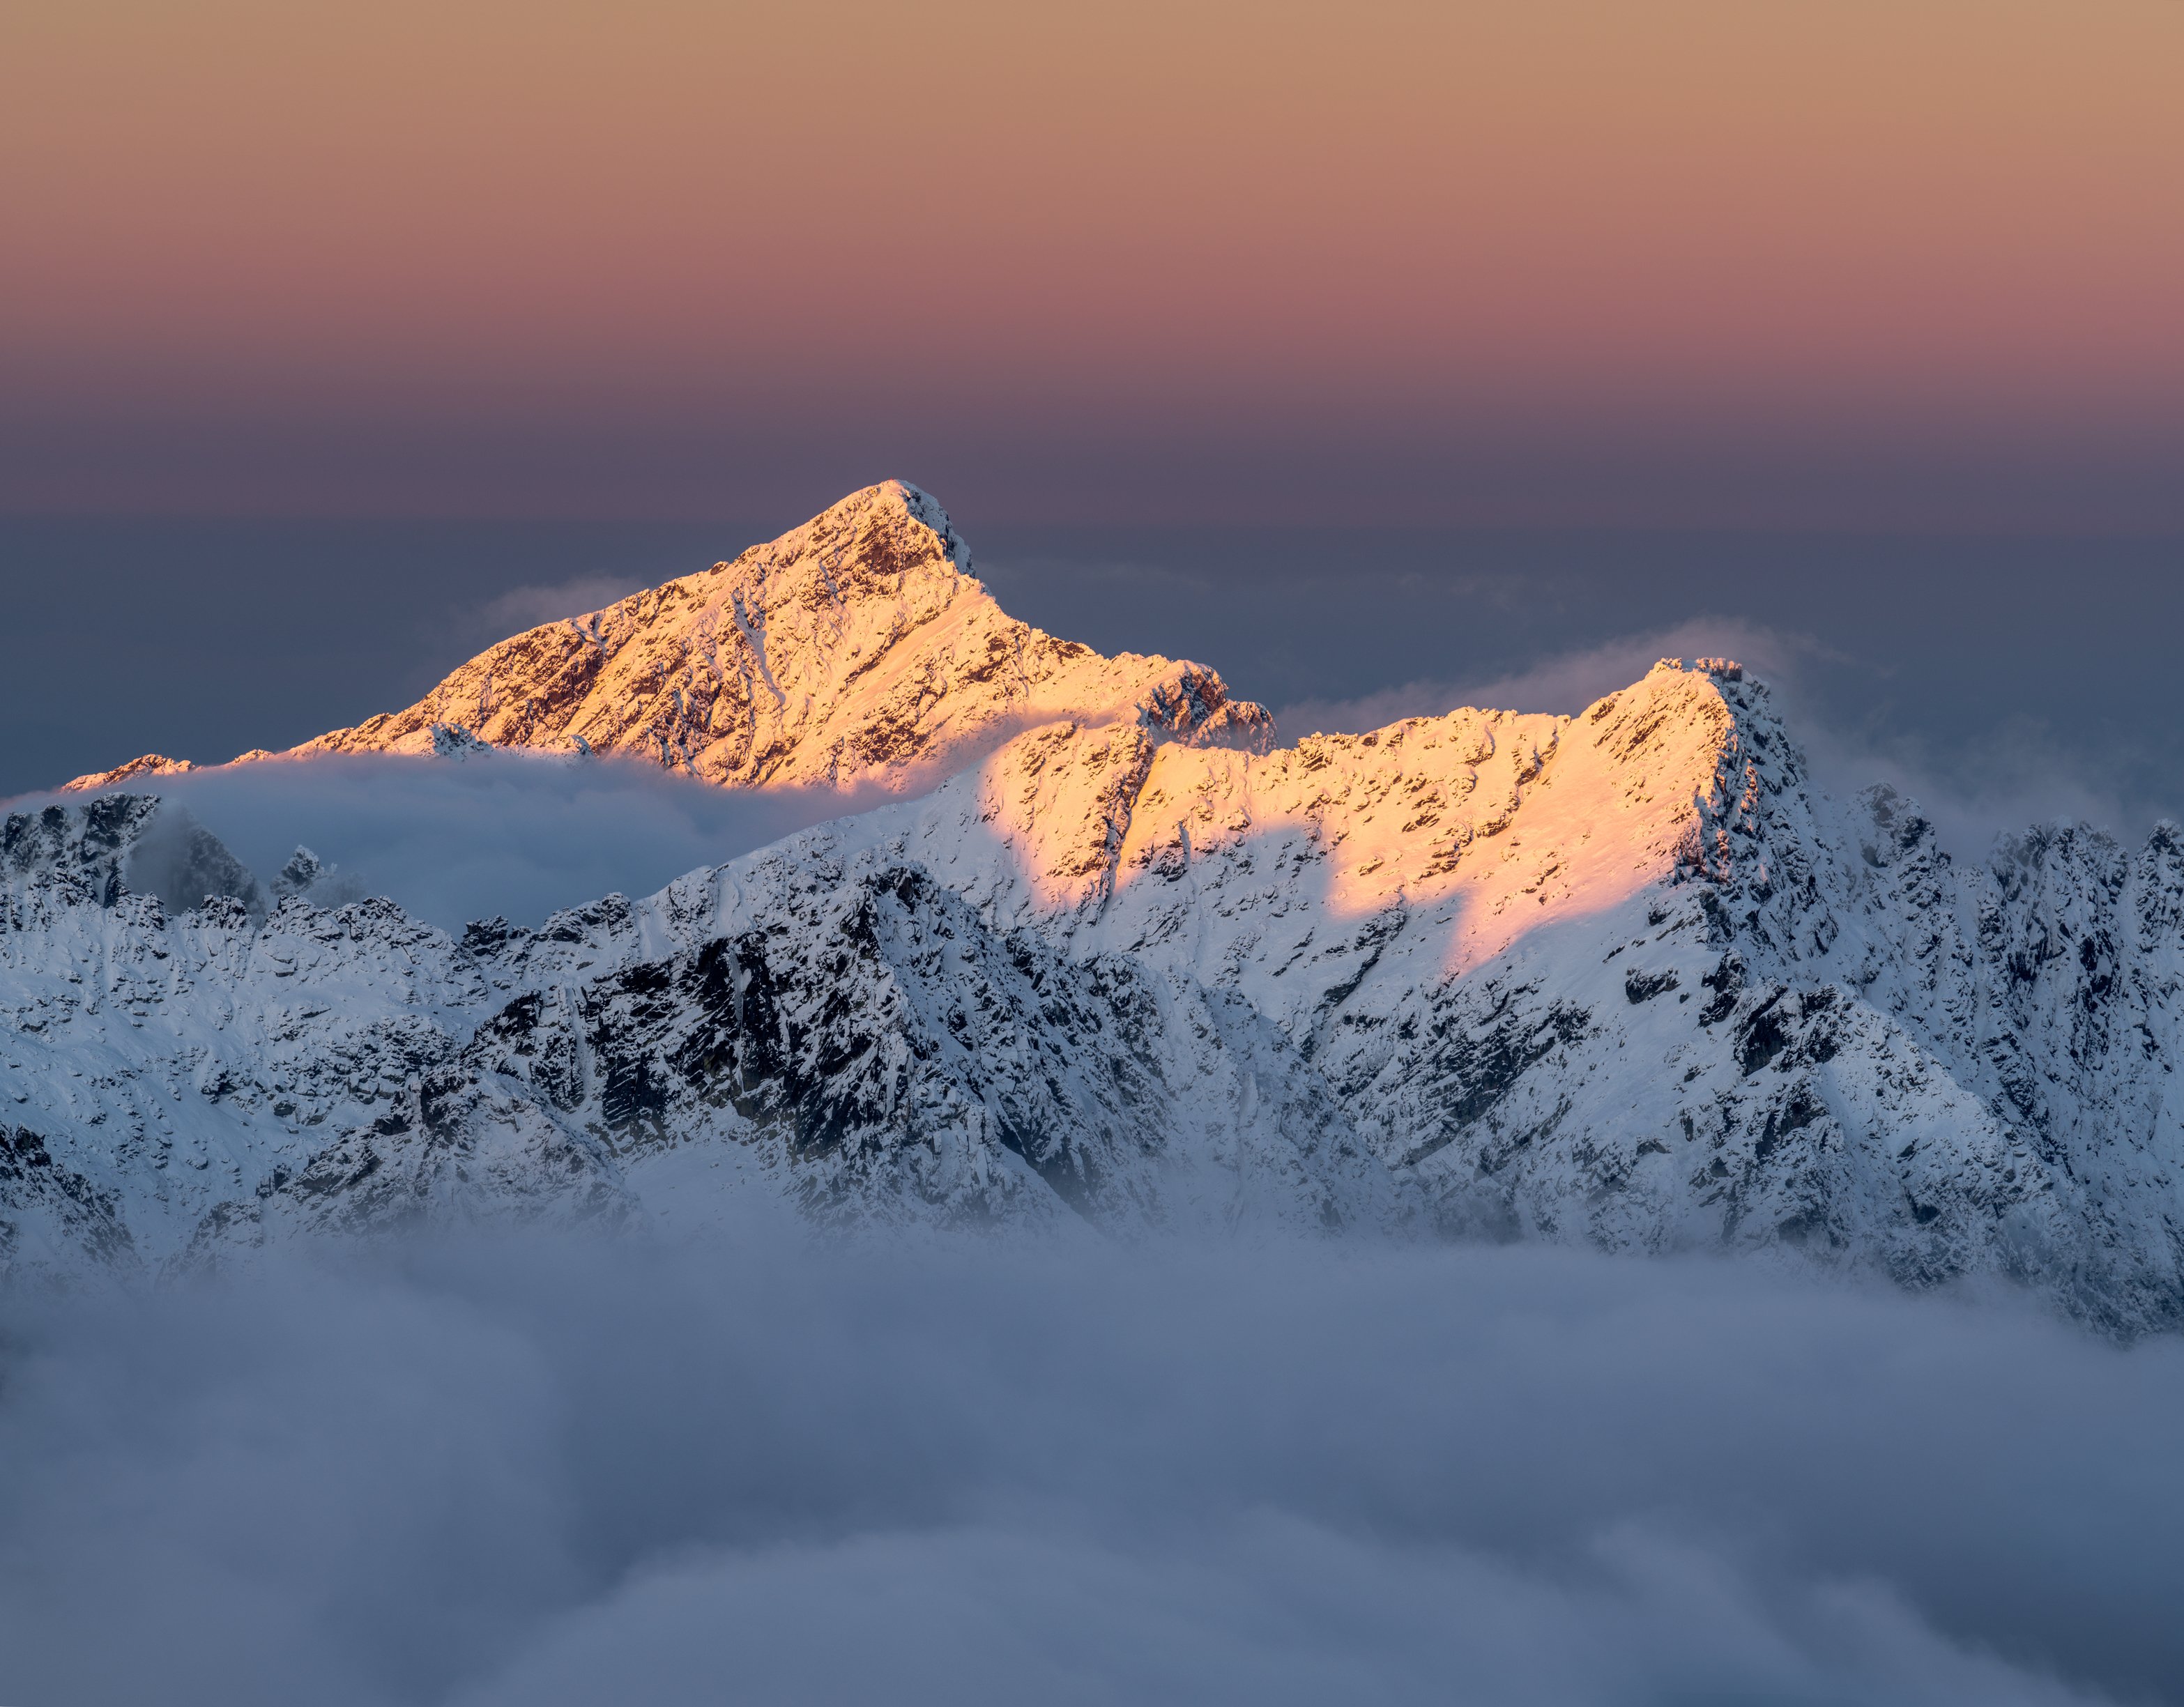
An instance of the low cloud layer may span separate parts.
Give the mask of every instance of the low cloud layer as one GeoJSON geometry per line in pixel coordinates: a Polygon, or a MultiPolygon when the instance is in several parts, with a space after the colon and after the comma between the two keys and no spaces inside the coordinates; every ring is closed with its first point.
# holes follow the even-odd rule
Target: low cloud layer
{"type": "MultiPolygon", "coordinates": [[[[583,904],[610,892],[646,895],[690,870],[728,859],[806,826],[877,803],[882,796],[818,790],[727,791],[628,760],[576,760],[496,752],[454,760],[370,756],[247,765],[140,783],[187,811],[269,887],[300,843],[331,869],[313,897],[332,901],[358,893],[387,895],[415,915],[454,932],[472,920],[499,915],[532,926],[553,909],[583,904]]],[[[162,898],[185,906],[203,898],[179,889],[162,898]]]]}
{"type": "Polygon", "coordinates": [[[983,1702],[2046,1703],[2180,1699],[2184,1660],[2172,1599],[2184,1570],[2183,1345],[2159,1340],[2123,1351],[2015,1308],[1797,1284],[1745,1265],[1633,1262],[1528,1248],[1338,1254],[1280,1246],[1196,1250],[818,1243],[763,1220],[703,1253],[565,1243],[398,1250],[157,1293],[15,1302],[0,1355],[0,1700],[404,1704],[983,1702]]]}

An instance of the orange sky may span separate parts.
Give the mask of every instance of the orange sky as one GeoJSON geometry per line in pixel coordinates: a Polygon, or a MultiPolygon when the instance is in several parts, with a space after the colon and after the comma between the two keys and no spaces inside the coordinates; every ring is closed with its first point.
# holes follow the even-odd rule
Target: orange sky
{"type": "Polygon", "coordinates": [[[841,484],[899,471],[1027,514],[1069,509],[1066,466],[1106,470],[1110,503],[1165,514],[1251,509],[1236,459],[1312,472],[1401,464],[1411,509],[1493,507],[1460,473],[1501,458],[1518,509],[1552,509],[1559,470],[1576,514],[1630,507],[1670,444],[1695,516],[1730,499],[1729,465],[1822,521],[1914,511],[1970,525],[2010,520],[2011,469],[2078,470],[2050,494],[2060,524],[2153,525],[2184,464],[2184,6],[2173,0],[1527,0],[1524,5],[588,5],[21,0],[0,8],[1,506],[644,511],[734,509],[738,480],[841,484]],[[1839,473],[1799,498],[1816,462],[1839,473]]]}

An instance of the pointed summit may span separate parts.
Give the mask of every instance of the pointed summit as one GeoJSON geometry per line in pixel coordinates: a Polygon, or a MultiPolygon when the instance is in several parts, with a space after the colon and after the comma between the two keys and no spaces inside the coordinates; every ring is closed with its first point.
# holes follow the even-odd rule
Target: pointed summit
{"type": "Polygon", "coordinates": [[[936,498],[915,485],[899,480],[889,480],[844,498],[808,525],[815,526],[833,518],[861,515],[872,520],[900,514],[933,535],[943,553],[963,572],[969,573],[972,563],[970,548],[956,531],[946,511],[936,498]]]}
{"type": "Polygon", "coordinates": [[[756,554],[772,563],[788,564],[816,556],[884,572],[890,568],[898,572],[915,565],[949,566],[967,575],[972,564],[972,553],[939,501],[920,488],[900,480],[889,480],[847,495],[805,523],[768,544],[744,553],[745,559],[756,554]]]}
{"type": "Polygon", "coordinates": [[[1052,722],[1132,722],[1159,736],[1200,743],[1264,748],[1273,726],[1263,708],[1234,699],[1216,672],[1193,664],[1127,653],[1112,659],[1010,619],[970,571],[971,552],[939,502],[913,485],[890,480],[850,494],[798,528],[711,569],[506,640],[461,666],[415,705],[308,742],[292,753],[447,751],[450,743],[631,754],[722,786],[879,784],[897,788],[971,762],[1022,728],[1052,722]]]}

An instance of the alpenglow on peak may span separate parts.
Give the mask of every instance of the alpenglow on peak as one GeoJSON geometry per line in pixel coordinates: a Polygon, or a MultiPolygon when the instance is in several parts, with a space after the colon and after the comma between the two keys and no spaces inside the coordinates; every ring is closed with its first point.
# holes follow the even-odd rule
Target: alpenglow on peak
{"type": "Polygon", "coordinates": [[[1020,728],[1056,721],[1129,722],[1191,742],[1265,748],[1273,722],[1261,706],[1234,700],[1217,672],[1191,663],[1126,653],[1112,659],[1010,618],[970,570],[971,552],[939,503],[917,487],[892,480],[850,494],[801,526],[710,569],[509,638],[470,660],[412,706],[316,738],[291,753],[433,753],[454,730],[501,748],[630,754],[724,787],[805,784],[899,787],[967,762],[1020,728]]]}

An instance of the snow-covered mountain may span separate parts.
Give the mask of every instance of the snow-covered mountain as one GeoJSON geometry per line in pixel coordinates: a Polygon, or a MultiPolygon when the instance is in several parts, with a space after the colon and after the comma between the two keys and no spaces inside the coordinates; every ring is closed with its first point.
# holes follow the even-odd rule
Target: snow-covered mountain
{"type": "Polygon", "coordinates": [[[11,1024],[0,1160],[0,1259],[64,1269],[86,1251],[124,1264],[163,1265],[292,1228],[370,1226],[432,1213],[706,1216],[734,1189],[784,1190],[822,1219],[956,1221],[1086,1216],[1100,1222],[1218,1226],[1262,1215],[1312,1226],[1393,1224],[1401,1213],[1392,1180],[1362,1149],[1281,1030],[1234,996],[1171,980],[1126,955],[1073,959],[1033,931],[1001,932],[922,870],[897,861],[764,859],[736,873],[699,873],[643,904],[613,897],[529,932],[480,924],[457,942],[376,899],[325,909],[290,896],[261,919],[230,895],[175,916],[126,885],[131,855],[159,832],[155,798],[120,793],[10,817],[0,834],[0,987],[11,1024]]]}
{"type": "MultiPolygon", "coordinates": [[[[242,761],[337,753],[444,753],[473,745],[634,755],[726,787],[805,784],[904,788],[941,776],[1019,729],[1061,718],[1134,718],[1166,735],[1195,742],[1264,747],[1273,727],[1262,707],[1234,700],[1217,673],[1194,664],[1127,653],[1112,659],[1008,618],[970,570],[970,553],[935,501],[913,487],[893,481],[852,494],[802,526],[713,568],[504,641],[461,666],[414,705],[316,738],[279,755],[254,749],[242,761]]],[[[150,753],[66,785],[80,792],[191,766],[150,753]]]]}
{"type": "Polygon", "coordinates": [[[1256,755],[1190,751],[1126,731],[1051,730],[1028,736],[928,798],[807,832],[774,856],[799,859],[855,848],[926,864],[1003,926],[1035,928],[1079,956],[1122,954],[1247,1001],[1290,1036],[1374,1153],[1445,1227],[1652,1251],[1721,1245],[1882,1270],[1914,1285],[1975,1271],[2035,1281],[2082,1314],[2124,1327],[2175,1323],[2184,1312],[2184,1132],[2173,1093],[2184,959],[2184,834],[2164,823],[2136,858],[2085,828],[2035,831],[1970,869],[1951,861],[1908,801],[1878,788],[1843,807],[1819,794],[1762,686],[1723,659],[1669,661],[1573,719],[1462,711],[1256,755]]]}
{"type": "Polygon", "coordinates": [[[2120,1334],[2184,1325],[2184,1134],[2172,1094],[2184,954],[2184,835],[2164,823],[2135,855],[2082,827],[2036,831],[1975,866],[1951,861],[1911,803],[1883,789],[1843,804],[1819,795],[1763,687],[1726,660],[1669,661],[1573,719],[1468,710],[1273,748],[1267,718],[1198,666],[1095,656],[1002,617],[932,500],[891,485],[863,492],[769,548],[484,654],[412,710],[325,738],[320,750],[582,739],[729,782],[890,780],[904,798],[683,879],[642,902],[611,897],[526,932],[495,920],[453,941],[381,901],[314,906],[306,861],[254,910],[217,845],[186,849],[218,897],[174,915],[131,884],[133,865],[185,832],[150,795],[114,790],[9,818],[0,846],[0,1009],[11,1013],[0,1165],[0,1239],[12,1264],[160,1265],[302,1232],[448,1214],[704,1220],[746,1190],[785,1193],[822,1219],[1313,1227],[1583,1241],[1620,1250],[1725,1248],[1926,1284],[2008,1276],[2120,1334]]]}

